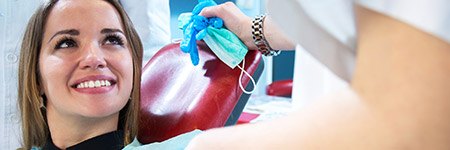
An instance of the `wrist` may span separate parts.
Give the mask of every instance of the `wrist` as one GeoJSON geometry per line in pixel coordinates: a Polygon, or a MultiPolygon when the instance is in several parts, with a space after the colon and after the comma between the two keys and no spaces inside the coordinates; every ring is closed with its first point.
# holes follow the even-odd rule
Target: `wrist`
{"type": "Polygon", "coordinates": [[[247,47],[248,49],[255,50],[257,49],[257,47],[254,42],[252,32],[252,18],[248,17],[246,19],[241,22],[238,31],[240,31],[237,35],[241,40],[247,47]]]}
{"type": "Polygon", "coordinates": [[[264,31],[264,23],[266,16],[264,15],[260,15],[262,16],[256,16],[252,21],[252,37],[254,44],[261,53],[266,56],[276,56],[280,54],[280,51],[278,50],[274,50],[269,44],[265,36],[264,31]]]}

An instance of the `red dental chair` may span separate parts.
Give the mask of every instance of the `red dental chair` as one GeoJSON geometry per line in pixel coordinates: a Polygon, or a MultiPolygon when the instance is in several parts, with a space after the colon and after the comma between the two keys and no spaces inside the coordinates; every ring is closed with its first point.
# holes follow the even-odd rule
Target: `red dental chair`
{"type": "Polygon", "coordinates": [[[267,95],[276,96],[280,96],[291,97],[292,93],[293,84],[293,80],[291,79],[286,79],[288,80],[283,80],[275,81],[270,84],[266,87],[266,93],[267,95]]]}
{"type": "MultiPolygon", "coordinates": [[[[235,124],[243,109],[250,95],[243,93],[239,86],[238,80],[241,70],[237,68],[233,69],[230,68],[215,56],[215,54],[208,48],[204,42],[198,42],[200,62],[197,66],[193,66],[190,59],[189,54],[181,52],[178,43],[173,43],[166,46],[156,53],[153,57],[144,67],[142,71],[141,92],[141,100],[139,130],[137,138],[143,144],[154,142],[161,142],[177,135],[197,129],[203,130],[235,124]]],[[[257,82],[262,72],[264,64],[261,60],[261,55],[258,51],[250,50],[245,58],[245,69],[257,82]]],[[[254,89],[247,76],[243,75],[242,83],[247,90],[254,89]]]]}

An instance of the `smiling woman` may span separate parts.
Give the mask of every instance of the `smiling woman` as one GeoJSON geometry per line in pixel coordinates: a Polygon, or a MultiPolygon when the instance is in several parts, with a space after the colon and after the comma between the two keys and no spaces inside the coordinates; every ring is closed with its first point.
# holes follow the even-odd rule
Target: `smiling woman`
{"type": "Polygon", "coordinates": [[[105,145],[99,142],[108,141],[109,149],[118,149],[131,142],[136,135],[137,123],[140,95],[140,80],[142,56],[142,44],[130,20],[118,2],[114,0],[103,1],[99,0],[52,0],[40,7],[30,20],[22,43],[19,68],[19,103],[22,117],[23,149],[29,149],[33,147],[66,149],[95,144],[105,145]]]}

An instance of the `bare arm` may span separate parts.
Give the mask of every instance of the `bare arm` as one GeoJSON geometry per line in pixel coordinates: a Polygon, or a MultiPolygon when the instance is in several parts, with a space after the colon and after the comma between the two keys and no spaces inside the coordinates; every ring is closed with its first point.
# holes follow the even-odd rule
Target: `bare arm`
{"type": "Polygon", "coordinates": [[[383,117],[376,113],[359,99],[344,92],[321,99],[320,101],[300,111],[293,113],[286,117],[266,122],[253,124],[241,125],[226,128],[210,130],[203,133],[196,137],[190,144],[188,148],[195,149],[258,149],[305,149],[309,150],[322,149],[344,150],[379,149],[384,149],[395,144],[388,143],[394,138],[395,132],[389,132],[385,127],[386,122],[383,117]]]}

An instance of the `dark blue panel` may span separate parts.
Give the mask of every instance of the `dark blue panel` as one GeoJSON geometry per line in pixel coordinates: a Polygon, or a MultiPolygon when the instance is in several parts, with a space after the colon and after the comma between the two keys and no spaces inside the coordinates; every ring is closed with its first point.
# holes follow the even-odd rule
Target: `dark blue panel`
{"type": "Polygon", "coordinates": [[[273,57],[273,81],[291,79],[293,79],[294,65],[295,51],[283,51],[281,54],[275,57],[273,57]]]}

